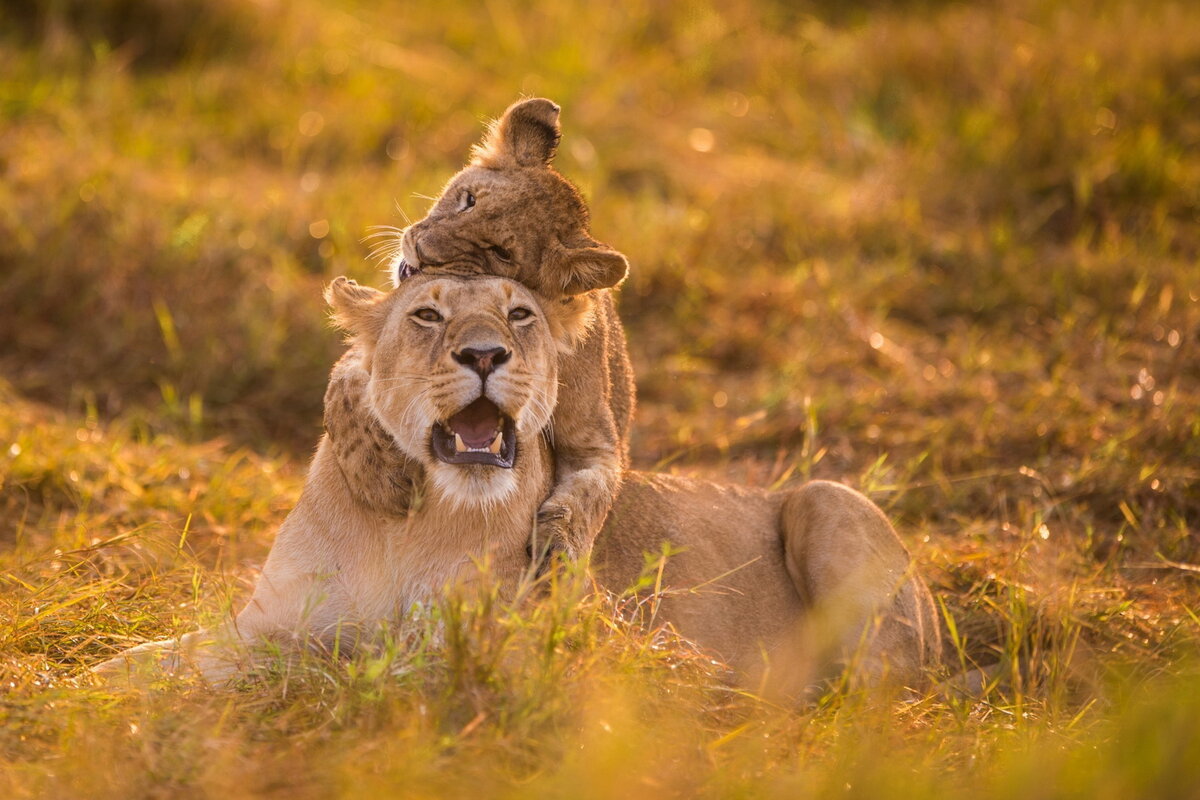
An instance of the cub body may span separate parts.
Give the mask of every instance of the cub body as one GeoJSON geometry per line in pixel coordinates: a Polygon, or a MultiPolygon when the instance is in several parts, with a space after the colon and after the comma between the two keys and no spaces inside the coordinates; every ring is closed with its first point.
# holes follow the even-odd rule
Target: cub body
{"type": "MultiPolygon", "coordinates": [[[[514,103],[490,128],[483,142],[475,147],[471,163],[451,179],[425,218],[404,230],[391,266],[396,286],[417,272],[433,274],[488,274],[511,278],[534,290],[561,315],[575,320],[570,337],[560,343],[559,379],[562,387],[551,430],[555,462],[555,484],[538,515],[537,540],[548,543],[547,558],[559,551],[572,558],[586,557],[615,497],[629,459],[629,438],[635,402],[635,387],[624,334],[615,306],[613,288],[627,275],[626,257],[589,236],[587,207],[575,188],[550,165],[560,137],[559,107],[545,98],[514,103]]],[[[360,403],[367,376],[357,355],[351,352],[335,370],[327,398],[326,428],[336,455],[348,471],[373,473],[359,490],[370,507],[400,516],[408,511],[412,486],[397,479],[399,454],[384,449],[373,462],[365,462],[349,445],[359,434],[343,429],[341,420],[328,414],[328,409],[347,409],[360,403]]]]}

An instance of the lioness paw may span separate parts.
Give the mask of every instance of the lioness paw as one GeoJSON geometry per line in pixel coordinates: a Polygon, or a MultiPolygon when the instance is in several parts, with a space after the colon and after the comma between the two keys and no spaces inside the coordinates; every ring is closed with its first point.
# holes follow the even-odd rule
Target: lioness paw
{"type": "Polygon", "coordinates": [[[92,668],[92,675],[104,683],[127,683],[131,686],[146,687],[157,681],[168,679],[198,679],[209,684],[227,679],[231,673],[228,663],[209,651],[207,637],[203,634],[192,633],[178,639],[149,642],[129,649],[92,668]]]}

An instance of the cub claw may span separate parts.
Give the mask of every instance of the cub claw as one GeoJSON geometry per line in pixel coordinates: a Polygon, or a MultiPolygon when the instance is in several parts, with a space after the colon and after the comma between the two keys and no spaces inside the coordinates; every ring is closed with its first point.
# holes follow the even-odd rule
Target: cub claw
{"type": "Polygon", "coordinates": [[[537,577],[545,575],[560,558],[573,558],[577,556],[570,544],[572,512],[566,506],[542,506],[537,515],[536,524],[532,542],[526,547],[532,560],[538,560],[537,577]]]}

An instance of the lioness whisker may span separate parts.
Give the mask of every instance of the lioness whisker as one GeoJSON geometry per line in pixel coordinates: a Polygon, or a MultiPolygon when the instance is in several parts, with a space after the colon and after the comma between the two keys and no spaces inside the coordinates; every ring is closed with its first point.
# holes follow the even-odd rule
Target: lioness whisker
{"type": "Polygon", "coordinates": [[[375,383],[381,385],[398,382],[403,382],[432,383],[436,378],[424,375],[406,375],[402,376],[376,379],[375,383]]]}

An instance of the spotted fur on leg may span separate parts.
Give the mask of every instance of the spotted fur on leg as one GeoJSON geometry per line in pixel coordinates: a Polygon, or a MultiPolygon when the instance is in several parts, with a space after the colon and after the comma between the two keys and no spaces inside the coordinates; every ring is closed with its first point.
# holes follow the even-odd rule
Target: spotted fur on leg
{"type": "Polygon", "coordinates": [[[366,406],[365,395],[370,375],[363,363],[364,354],[354,346],[334,366],[325,397],[324,427],[336,459],[353,497],[371,511],[395,517],[403,517],[409,514],[415,501],[414,486],[423,479],[422,469],[403,454],[366,406]]]}

